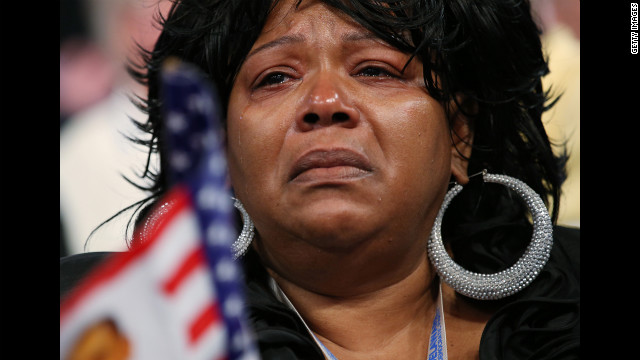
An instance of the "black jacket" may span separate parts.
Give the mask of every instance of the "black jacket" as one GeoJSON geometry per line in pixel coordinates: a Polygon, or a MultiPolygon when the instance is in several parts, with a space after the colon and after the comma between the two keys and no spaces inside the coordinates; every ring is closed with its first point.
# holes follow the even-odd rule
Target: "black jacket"
{"type": "MultiPolygon", "coordinates": [[[[521,359],[550,360],[579,359],[580,337],[580,229],[556,227],[554,233],[554,244],[549,261],[540,274],[528,287],[519,293],[505,299],[489,302],[464,298],[478,306],[489,306],[496,309],[494,316],[488,322],[483,333],[479,351],[481,360],[516,360],[521,359]]],[[[255,332],[262,358],[268,360],[324,359],[323,355],[296,314],[275,298],[268,285],[266,273],[255,252],[249,251],[243,259],[249,320],[255,332]]],[[[60,293],[61,299],[96,265],[111,253],[100,252],[79,254],[60,258],[60,293]]]]}

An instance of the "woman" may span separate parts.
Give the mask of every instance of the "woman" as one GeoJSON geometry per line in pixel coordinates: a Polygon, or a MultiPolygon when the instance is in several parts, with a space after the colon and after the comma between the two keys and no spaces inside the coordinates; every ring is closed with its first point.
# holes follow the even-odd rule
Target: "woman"
{"type": "MultiPolygon", "coordinates": [[[[424,359],[433,345],[434,318],[445,320],[446,350],[450,359],[508,359],[577,358],[579,343],[579,263],[574,263],[578,234],[556,227],[551,255],[538,276],[524,288],[494,300],[476,300],[441,282],[426,247],[452,181],[465,186],[446,209],[441,233],[454,260],[472,272],[495,273],[511,266],[524,253],[534,228],[527,218],[528,206],[506,187],[468,176],[485,170],[523,181],[552,206],[555,220],[559,188],[563,180],[562,160],[554,156],[540,119],[549,99],[540,87],[540,78],[548,71],[540,47],[540,41],[526,1],[405,1],[397,2],[296,0],[229,2],[182,0],[163,21],[163,31],[148,61],[149,102],[149,121],[142,125],[153,137],[149,148],[159,150],[163,164],[161,105],[158,88],[160,65],[170,55],[198,65],[216,84],[225,107],[229,169],[233,190],[255,227],[255,235],[242,259],[246,272],[251,319],[264,359],[424,359]]],[[[162,166],[159,174],[146,174],[154,179],[154,199],[168,189],[162,166]]]]}

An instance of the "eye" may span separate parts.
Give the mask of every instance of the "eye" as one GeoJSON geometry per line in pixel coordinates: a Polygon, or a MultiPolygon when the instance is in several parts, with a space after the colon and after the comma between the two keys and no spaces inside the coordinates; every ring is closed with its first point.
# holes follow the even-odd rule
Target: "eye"
{"type": "Polygon", "coordinates": [[[368,61],[363,63],[359,66],[355,68],[353,72],[354,76],[359,77],[375,80],[395,79],[399,79],[403,77],[403,74],[393,66],[385,62],[377,61],[368,61]]]}
{"type": "Polygon", "coordinates": [[[376,67],[370,66],[361,70],[356,74],[357,76],[378,77],[396,77],[393,75],[389,72],[379,67],[376,67]]]}
{"type": "Polygon", "coordinates": [[[273,72],[267,74],[261,78],[257,79],[257,85],[253,88],[259,88],[268,86],[272,86],[282,84],[291,79],[292,77],[282,72],[273,72]]]}

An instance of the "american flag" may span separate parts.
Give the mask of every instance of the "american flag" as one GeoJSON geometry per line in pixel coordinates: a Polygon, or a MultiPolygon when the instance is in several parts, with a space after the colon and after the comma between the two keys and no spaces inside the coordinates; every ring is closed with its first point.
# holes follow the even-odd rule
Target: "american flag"
{"type": "Polygon", "coordinates": [[[101,265],[67,298],[60,304],[60,359],[71,360],[80,352],[88,348],[97,333],[110,340],[101,345],[121,359],[186,360],[259,359],[252,332],[246,321],[241,267],[232,259],[231,246],[237,235],[233,219],[233,205],[227,182],[227,169],[219,107],[215,90],[197,69],[173,59],[163,70],[162,94],[168,154],[171,188],[160,203],[172,205],[163,209],[161,219],[151,228],[137,234],[141,244],[130,251],[114,255],[101,265]]]}

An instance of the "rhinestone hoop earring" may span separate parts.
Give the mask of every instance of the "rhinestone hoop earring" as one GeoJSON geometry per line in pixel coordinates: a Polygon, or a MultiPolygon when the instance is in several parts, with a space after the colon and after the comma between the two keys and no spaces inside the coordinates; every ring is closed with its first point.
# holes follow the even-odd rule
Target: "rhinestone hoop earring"
{"type": "Polygon", "coordinates": [[[489,274],[474,273],[463,268],[449,257],[444,247],[441,232],[442,221],[444,213],[451,201],[463,188],[461,184],[456,184],[446,195],[435,221],[428,244],[428,253],[431,261],[442,281],[449,285],[457,292],[472,298],[483,300],[491,300],[504,298],[520,291],[531,283],[538,275],[548,260],[553,242],[551,220],[545,205],[539,195],[525,183],[509,176],[488,174],[485,169],[482,173],[484,181],[502,184],[513,190],[525,200],[533,219],[533,235],[531,241],[522,257],[511,267],[497,273],[489,274]]]}
{"type": "Polygon", "coordinates": [[[231,247],[233,254],[234,259],[237,259],[243,256],[248,249],[253,239],[254,233],[254,227],[253,223],[248,214],[239,200],[233,197],[234,202],[234,206],[241,212],[243,223],[243,227],[241,232],[237,239],[234,242],[231,247]]]}

